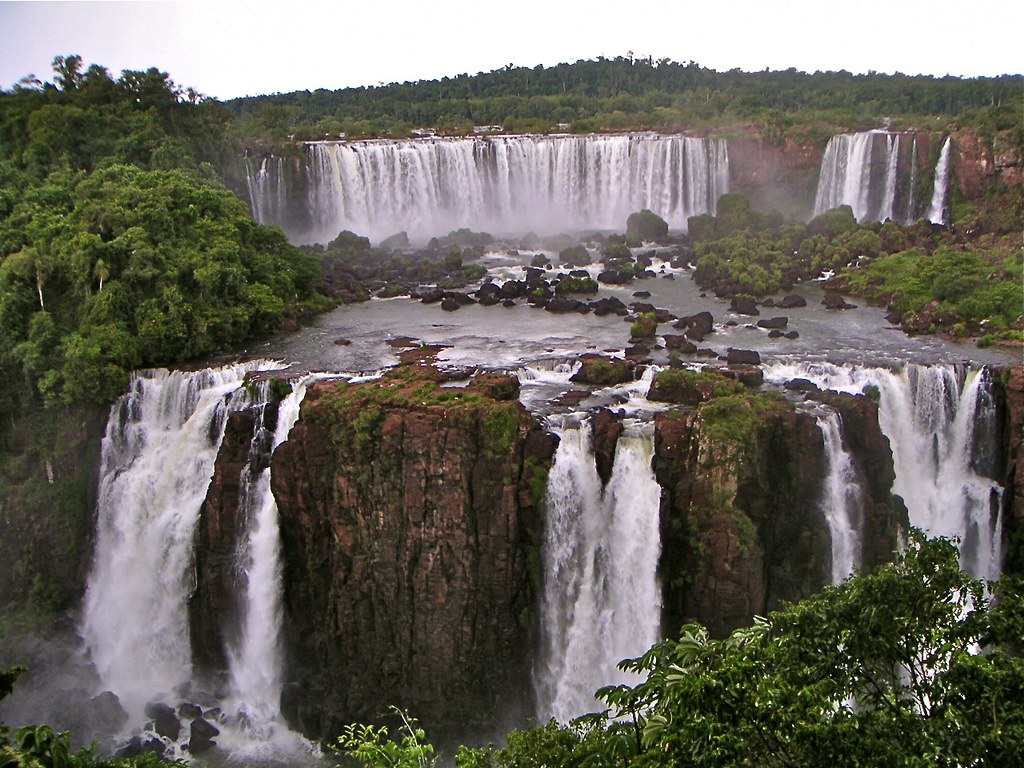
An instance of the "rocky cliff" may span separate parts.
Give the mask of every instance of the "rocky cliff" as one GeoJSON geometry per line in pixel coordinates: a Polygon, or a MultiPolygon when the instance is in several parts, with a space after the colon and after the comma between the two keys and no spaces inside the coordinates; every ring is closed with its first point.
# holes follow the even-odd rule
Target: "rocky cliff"
{"type": "Polygon", "coordinates": [[[518,382],[512,377],[482,376],[465,388],[442,388],[427,368],[403,366],[375,382],[355,385],[323,383],[311,388],[303,404],[300,420],[274,455],[273,490],[279,509],[284,561],[287,644],[290,650],[284,708],[289,719],[307,733],[331,734],[347,721],[375,721],[391,704],[410,709],[436,734],[491,733],[507,718],[518,723],[529,713],[529,676],[540,526],[539,506],[554,445],[517,401],[518,382]]]}
{"type": "Polygon", "coordinates": [[[1003,406],[1002,443],[1005,454],[1005,469],[1001,481],[1006,489],[1003,500],[1003,513],[1005,517],[1006,556],[1003,570],[1024,577],[1024,367],[1017,366],[1002,372],[997,381],[1003,406]]]}
{"type": "MultiPolygon", "coordinates": [[[[821,483],[826,467],[822,434],[814,416],[776,394],[748,394],[722,381],[715,392],[709,374],[704,374],[698,406],[665,412],[656,418],[656,472],[663,489],[663,560],[665,623],[670,632],[687,621],[699,621],[719,637],[750,622],[751,617],[810,595],[829,582],[831,562],[829,535],[821,509],[821,483]]],[[[861,455],[862,473],[875,472],[865,511],[871,533],[865,548],[869,564],[888,558],[895,547],[898,523],[905,522],[905,508],[889,491],[893,474],[891,455],[877,424],[877,411],[867,399],[835,396],[853,451],[879,449],[878,456],[861,455]]]]}

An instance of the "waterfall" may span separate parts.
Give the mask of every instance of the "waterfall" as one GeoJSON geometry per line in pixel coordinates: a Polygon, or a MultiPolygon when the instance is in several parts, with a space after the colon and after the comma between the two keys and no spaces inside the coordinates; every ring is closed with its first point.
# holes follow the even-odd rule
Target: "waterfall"
{"type": "Polygon", "coordinates": [[[879,425],[891,444],[896,477],[892,491],[902,497],[907,507],[911,524],[932,536],[954,537],[960,541],[962,566],[977,578],[994,579],[1000,575],[1002,552],[1000,510],[1003,489],[995,479],[992,447],[996,441],[996,419],[994,399],[987,370],[970,370],[963,367],[908,365],[898,373],[880,368],[842,367],[826,364],[803,363],[795,365],[779,364],[766,368],[766,380],[778,383],[797,377],[807,378],[821,387],[859,394],[877,389],[879,397],[879,425]]]}
{"type": "MultiPolygon", "coordinates": [[[[228,649],[229,675],[231,691],[226,708],[244,732],[245,738],[231,745],[234,757],[261,755],[267,742],[277,742],[277,746],[293,750],[299,739],[279,720],[282,685],[282,573],[277,505],[271,491],[271,468],[269,458],[277,447],[286,440],[299,415],[300,406],[310,383],[325,378],[325,374],[311,374],[294,384],[291,392],[279,403],[276,427],[266,457],[257,464],[263,468],[254,473],[249,467],[243,468],[238,511],[245,520],[247,535],[237,557],[240,572],[244,573],[243,611],[238,646],[228,649]]],[[[258,434],[253,441],[255,447],[261,442],[258,434]]]]}
{"type": "Polygon", "coordinates": [[[850,205],[858,222],[867,218],[870,190],[870,179],[872,150],[876,132],[835,135],[828,142],[822,162],[814,209],[815,216],[842,205],[850,205]]]}
{"type": "Polygon", "coordinates": [[[950,159],[952,144],[951,137],[947,136],[942,146],[935,171],[933,192],[927,216],[928,220],[935,224],[945,224],[945,208],[949,185],[950,165],[950,159]]]}
{"type": "Polygon", "coordinates": [[[308,143],[305,181],[286,191],[303,202],[290,206],[303,214],[288,215],[289,206],[281,198],[281,164],[250,164],[248,172],[254,215],[261,223],[281,226],[293,241],[327,243],[345,228],[378,240],[402,230],[419,241],[460,228],[510,233],[566,231],[576,229],[622,229],[629,214],[646,207],[661,215],[673,228],[686,229],[688,216],[714,212],[718,197],[729,190],[728,154],[725,140],[644,134],[574,136],[507,136],[476,138],[308,143]]]}
{"type": "Polygon", "coordinates": [[[659,639],[661,600],[656,572],[660,551],[659,517],[660,489],[652,471],[653,435],[630,428],[619,439],[612,476],[604,489],[597,472],[588,424],[562,429],[547,488],[547,518],[543,548],[544,588],[542,603],[543,648],[536,679],[539,717],[564,722],[599,707],[592,696],[600,686],[635,681],[615,667],[620,660],[642,654],[659,639]]]}
{"type": "Polygon", "coordinates": [[[229,411],[248,404],[242,381],[247,371],[267,363],[253,363],[191,373],[161,370],[142,372],[134,376],[129,391],[112,408],[102,446],[94,561],[87,582],[81,633],[104,686],[115,693],[130,716],[138,722],[148,701],[168,697],[191,680],[191,654],[186,603],[194,585],[193,538],[199,510],[205,498],[229,411]]]}
{"type": "Polygon", "coordinates": [[[827,468],[827,472],[823,485],[822,510],[831,536],[832,584],[838,584],[854,573],[861,563],[861,532],[863,524],[863,492],[850,454],[844,444],[841,418],[835,410],[827,409],[818,419],[818,424],[823,433],[827,468]]]}
{"type": "MultiPolygon", "coordinates": [[[[913,133],[908,167],[907,158],[900,158],[901,134],[875,130],[833,136],[828,143],[822,160],[814,207],[815,216],[842,205],[850,205],[858,222],[898,220],[908,223],[915,219],[915,191],[917,172],[917,135],[913,133]],[[906,211],[898,206],[899,191],[903,184],[907,184],[906,211]]],[[[927,217],[940,224],[948,185],[950,145],[947,138],[935,170],[935,192],[927,217]]]]}
{"type": "Polygon", "coordinates": [[[878,213],[878,220],[882,221],[895,219],[894,211],[896,200],[897,174],[897,167],[899,155],[900,135],[886,135],[886,167],[883,188],[881,206],[878,213]]]}

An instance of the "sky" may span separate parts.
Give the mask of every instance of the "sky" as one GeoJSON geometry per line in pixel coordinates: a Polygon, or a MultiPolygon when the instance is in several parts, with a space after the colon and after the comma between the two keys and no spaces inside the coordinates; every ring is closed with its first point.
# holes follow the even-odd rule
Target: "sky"
{"type": "Polygon", "coordinates": [[[86,64],[102,64],[115,76],[125,69],[142,70],[155,66],[180,85],[215,98],[384,84],[490,71],[507,65],[532,66],[627,55],[689,61],[717,70],[848,70],[975,77],[1024,72],[1024,3],[1019,0],[715,0],[583,0],[476,0],[469,2],[430,0],[292,0],[285,2],[223,0],[128,2],[0,2],[0,88],[8,89],[29,73],[50,81],[54,56],[79,54],[86,64]]]}

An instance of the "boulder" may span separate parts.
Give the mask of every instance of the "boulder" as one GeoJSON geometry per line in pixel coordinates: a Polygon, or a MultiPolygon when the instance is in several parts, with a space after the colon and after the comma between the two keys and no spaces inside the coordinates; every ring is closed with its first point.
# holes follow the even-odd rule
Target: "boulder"
{"type": "Polygon", "coordinates": [[[634,377],[633,363],[622,359],[605,357],[601,355],[591,353],[582,356],[580,369],[570,377],[570,381],[600,386],[610,386],[632,381],[634,377]]]}
{"type": "Polygon", "coordinates": [[[748,350],[729,348],[727,351],[727,362],[730,366],[737,365],[760,365],[761,362],[759,352],[752,350],[748,350]]]}
{"type": "Polygon", "coordinates": [[[796,294],[788,294],[781,301],[776,304],[776,307],[782,309],[787,309],[805,307],[807,303],[805,298],[796,294]]]}
{"type": "Polygon", "coordinates": [[[821,302],[827,309],[834,310],[842,310],[856,308],[856,306],[845,301],[842,295],[834,291],[826,291],[821,302]]]}
{"type": "Polygon", "coordinates": [[[194,755],[205,753],[216,747],[216,743],[214,739],[220,732],[218,728],[203,718],[198,718],[193,720],[190,726],[190,737],[188,745],[189,752],[194,755]]]}
{"type": "Polygon", "coordinates": [[[775,317],[758,320],[756,324],[760,328],[772,330],[773,329],[784,329],[788,324],[788,317],[782,316],[775,317]]]}
{"type": "Polygon", "coordinates": [[[730,311],[739,314],[752,316],[756,316],[760,314],[756,301],[753,297],[745,295],[737,295],[732,298],[730,304],[730,311]]]}
{"type": "Polygon", "coordinates": [[[172,707],[164,703],[158,702],[151,702],[145,706],[144,710],[146,717],[152,719],[154,731],[161,736],[173,740],[177,739],[181,729],[181,723],[172,707]]]}

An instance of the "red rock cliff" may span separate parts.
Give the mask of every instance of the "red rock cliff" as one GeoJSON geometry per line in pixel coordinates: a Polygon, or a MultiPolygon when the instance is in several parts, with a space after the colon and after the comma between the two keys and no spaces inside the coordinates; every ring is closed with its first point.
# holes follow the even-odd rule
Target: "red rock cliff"
{"type": "Polygon", "coordinates": [[[391,705],[407,708],[431,728],[432,735],[495,728],[506,717],[523,718],[530,697],[529,664],[540,519],[534,502],[543,494],[546,472],[554,446],[516,399],[519,384],[511,377],[484,376],[466,389],[440,388],[423,369],[405,365],[376,382],[354,385],[323,383],[310,389],[297,424],[273,457],[273,490],[279,509],[285,567],[285,603],[290,659],[284,711],[305,732],[332,735],[345,722],[376,720],[391,705]]]}

